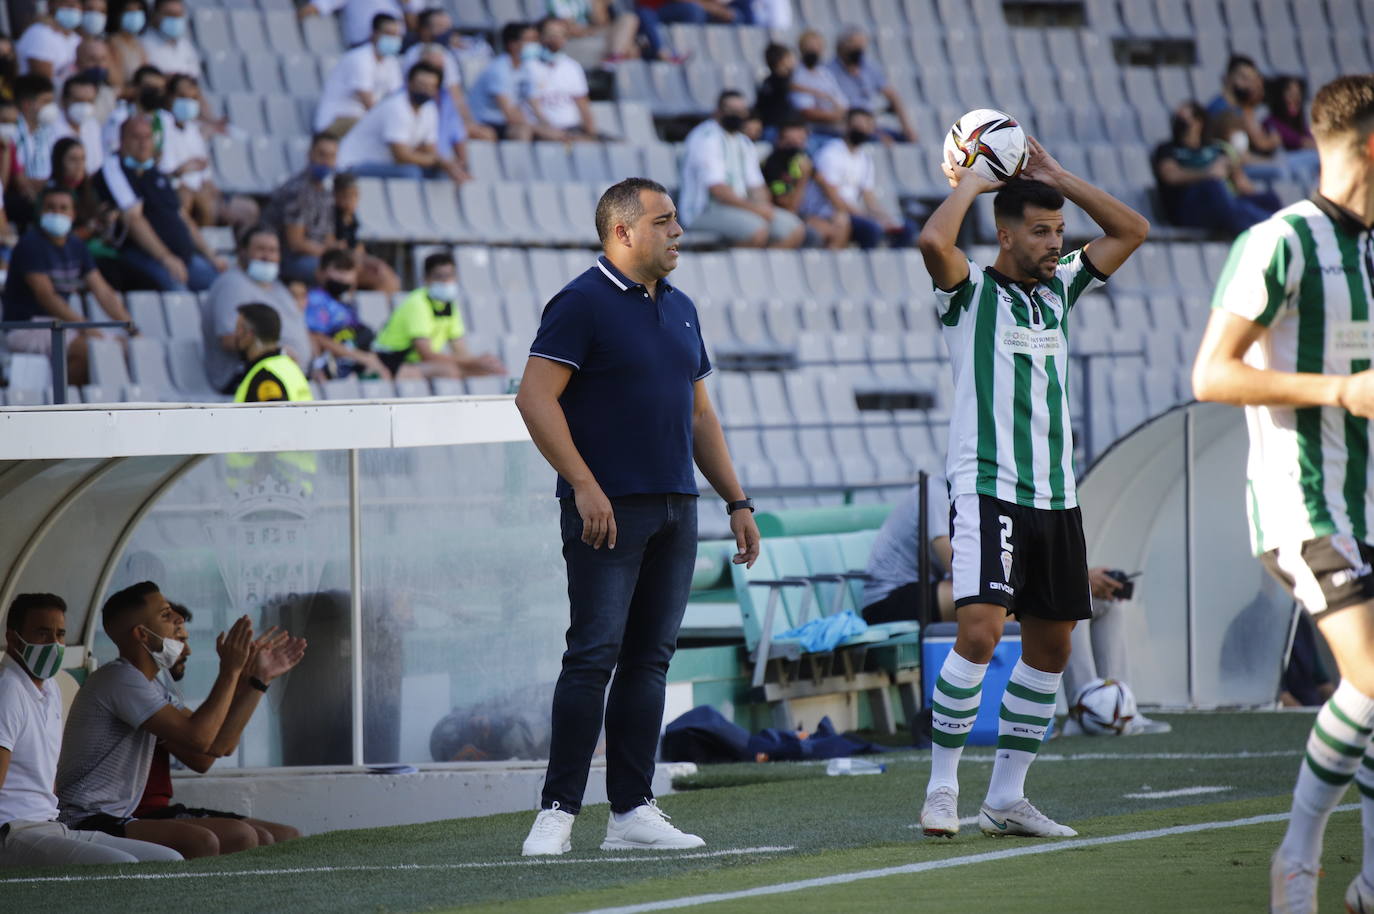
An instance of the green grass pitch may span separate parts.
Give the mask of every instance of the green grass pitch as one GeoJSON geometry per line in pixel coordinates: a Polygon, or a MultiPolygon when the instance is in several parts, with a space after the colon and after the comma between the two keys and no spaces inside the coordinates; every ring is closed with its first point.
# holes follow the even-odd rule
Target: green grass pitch
{"type": "MultiPolygon", "coordinates": [[[[676,823],[707,838],[704,850],[661,854],[598,851],[607,808],[587,807],[574,829],[572,853],[560,858],[528,861],[517,855],[532,816],[526,813],[328,834],[217,860],[158,866],[0,871],[0,895],[5,910],[94,911],[194,910],[215,912],[577,912],[643,906],[674,899],[689,909],[713,912],[884,912],[925,907],[949,911],[1017,910],[1024,912],[1251,912],[1265,909],[1269,857],[1281,834],[1310,714],[1216,713],[1162,716],[1175,726],[1172,734],[1122,738],[1066,738],[1046,744],[1028,782],[1029,796],[1048,813],[1078,828],[1082,839],[1118,838],[1115,842],[1055,849],[1056,842],[985,838],[971,825],[954,841],[923,840],[915,826],[930,754],[905,750],[888,755],[886,775],[827,778],[823,764],[714,765],[679,783],[680,792],[661,801],[676,823]],[[704,897],[802,881],[823,880],[823,884],[702,904],[704,897]],[[918,865],[927,869],[825,885],[827,878],[918,865]],[[1206,829],[1141,839],[1136,833],[1198,825],[1206,829]],[[1253,817],[1262,821],[1238,826],[1216,827],[1253,817]],[[989,853],[997,859],[960,861],[989,853]]],[[[1344,888],[1361,865],[1360,813],[1347,810],[1334,815],[1327,836],[1321,910],[1339,911],[1344,888]]],[[[991,749],[973,746],[964,754],[962,816],[973,817],[990,769],[991,749]]]]}

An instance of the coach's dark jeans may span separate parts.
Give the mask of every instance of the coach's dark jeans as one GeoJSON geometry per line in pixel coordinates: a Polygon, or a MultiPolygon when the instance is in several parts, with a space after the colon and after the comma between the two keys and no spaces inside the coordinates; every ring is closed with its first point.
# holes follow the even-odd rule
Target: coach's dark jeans
{"type": "Polygon", "coordinates": [[[612,811],[626,812],[653,797],[651,784],[664,704],[666,675],[689,594],[697,547],[697,498],[684,494],[624,496],[611,499],[618,533],[616,548],[595,550],[581,541],[582,522],[572,497],[561,500],[561,530],[567,572],[571,622],[566,634],[567,648],[553,698],[550,758],[542,795],[544,809],[558,801],[562,810],[576,814],[580,810],[593,754],[604,719],[607,741],[607,788],[612,811]],[[614,672],[608,699],[605,693],[614,672]]]}

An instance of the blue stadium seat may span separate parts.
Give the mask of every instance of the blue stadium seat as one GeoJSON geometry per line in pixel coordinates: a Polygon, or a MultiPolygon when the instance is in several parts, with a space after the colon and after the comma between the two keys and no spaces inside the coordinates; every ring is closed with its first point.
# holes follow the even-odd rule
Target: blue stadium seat
{"type": "Polygon", "coordinates": [[[242,92],[248,89],[241,56],[236,50],[222,49],[203,54],[203,64],[208,85],[216,93],[242,92]]]}
{"type": "MultiPolygon", "coordinates": [[[[645,150],[637,146],[625,144],[612,144],[605,147],[605,155],[608,171],[608,181],[613,183],[632,176],[650,176],[644,164],[645,150]]],[[[671,187],[677,183],[675,178],[667,186],[671,187]]]]}
{"type": "Polygon", "coordinates": [[[339,27],[333,16],[312,16],[301,21],[300,25],[305,47],[317,56],[325,54],[340,55],[344,49],[339,27]]]}
{"type": "Polygon", "coordinates": [[[673,147],[665,143],[653,143],[644,147],[644,176],[656,181],[672,190],[678,187],[680,178],[676,152],[673,147]]]}
{"type": "Polygon", "coordinates": [[[359,397],[363,400],[373,400],[392,399],[398,395],[394,381],[377,378],[360,381],[359,397]]]}
{"type": "MultiPolygon", "coordinates": [[[[565,144],[540,142],[533,144],[533,148],[536,172],[541,180],[559,183],[575,181],[569,149],[565,144]]],[[[577,146],[595,146],[600,144],[586,143],[578,143],[577,146]]]]}
{"type": "Polygon", "coordinates": [[[622,139],[624,135],[623,127],[620,120],[619,108],[616,102],[610,101],[591,101],[590,105],[593,119],[596,125],[597,130],[601,135],[617,139],[622,139]]]}
{"type": "Polygon", "coordinates": [[[576,179],[598,185],[604,185],[616,180],[607,160],[607,151],[613,149],[627,149],[637,154],[637,150],[620,144],[608,145],[597,143],[577,143],[572,146],[571,151],[572,168],[576,179]]]}
{"type": "Polygon", "coordinates": [[[301,97],[310,99],[313,105],[321,90],[320,80],[314,58],[304,53],[283,54],[280,60],[283,82],[287,92],[294,97],[301,97]]]}
{"type": "Polygon", "coordinates": [[[642,146],[659,141],[648,106],[641,101],[628,100],[622,95],[619,104],[620,119],[624,140],[637,146],[642,146]]]}
{"type": "Polygon", "coordinates": [[[451,195],[455,192],[448,180],[426,181],[411,179],[386,179],[385,185],[389,206],[402,233],[399,237],[408,241],[425,241],[439,239],[442,235],[431,223],[426,202],[427,197],[442,195],[451,195]]]}
{"type": "Polygon", "coordinates": [[[504,141],[497,144],[499,158],[501,163],[504,180],[509,182],[524,183],[538,179],[531,143],[522,141],[504,141]]]}
{"type": "Polygon", "coordinates": [[[494,17],[488,9],[484,0],[450,0],[449,9],[456,27],[462,29],[488,31],[501,26],[507,19],[522,15],[519,11],[508,13],[498,4],[498,17],[494,17]]]}
{"type": "Polygon", "coordinates": [[[497,144],[484,141],[468,141],[467,148],[468,168],[473,178],[477,181],[488,183],[502,180],[502,172],[499,158],[497,152],[497,144]]]}
{"type": "MultiPolygon", "coordinates": [[[[598,196],[594,191],[593,185],[570,181],[557,186],[562,205],[562,209],[571,231],[569,238],[570,243],[596,245],[599,241],[595,225],[595,214],[598,196]]],[[[531,187],[531,199],[543,199],[534,196],[534,188],[531,187]]]]}
{"type": "Polygon", "coordinates": [[[168,330],[163,311],[160,295],[157,291],[131,291],[124,293],[125,303],[135,324],[143,335],[156,339],[168,337],[168,330]]]}
{"type": "Polygon", "coordinates": [[[264,192],[268,191],[279,186],[297,170],[287,158],[281,139],[274,136],[257,136],[250,141],[250,148],[256,172],[264,192]]]}
{"type": "Polygon", "coordinates": [[[362,392],[358,376],[354,374],[344,378],[325,381],[322,385],[323,399],[328,400],[354,400],[362,398],[362,392]]]}
{"type": "Polygon", "coordinates": [[[428,195],[429,216],[439,237],[451,242],[456,242],[470,240],[473,236],[473,229],[464,220],[458,204],[458,193],[452,189],[441,191],[435,188],[434,192],[428,195]]]}
{"type": "Polygon", "coordinates": [[[90,376],[92,383],[105,387],[116,394],[130,383],[127,365],[119,342],[111,338],[87,340],[90,376]]]}
{"type": "Polygon", "coordinates": [[[493,274],[497,280],[497,289],[509,299],[519,295],[529,297],[533,292],[530,280],[530,265],[526,250],[520,248],[495,248],[491,253],[493,274]]]}
{"type": "Polygon", "coordinates": [[[306,53],[306,49],[301,37],[301,32],[290,0],[285,0],[285,4],[282,8],[266,9],[263,15],[267,40],[270,47],[279,54],[285,55],[306,53]]]}
{"type": "Polygon", "coordinates": [[[426,397],[432,395],[428,380],[403,380],[395,382],[396,396],[404,398],[426,397]]]}
{"type": "Polygon", "coordinates": [[[268,133],[267,124],[263,111],[261,95],[246,91],[230,91],[225,96],[226,113],[231,123],[250,138],[262,138],[268,133]]]}
{"type": "Polygon", "coordinates": [[[470,182],[461,188],[463,208],[470,224],[480,231],[488,224],[499,233],[492,236],[493,240],[502,240],[520,244],[540,243],[546,239],[532,217],[523,185],[502,182],[490,187],[487,196],[475,195],[476,199],[485,200],[490,204],[491,220],[478,219],[468,210],[469,190],[475,182],[470,182]]]}
{"type": "MultiPolygon", "coordinates": [[[[233,46],[244,51],[257,54],[270,47],[276,50],[268,35],[262,13],[256,9],[239,7],[228,10],[228,24],[233,46]]],[[[275,69],[271,67],[256,67],[261,70],[275,69]]]]}
{"type": "Polygon", "coordinates": [[[650,86],[652,94],[654,113],[659,116],[670,117],[685,115],[697,110],[687,90],[683,66],[664,62],[653,62],[648,64],[650,86]]]}
{"type": "Polygon", "coordinates": [[[469,299],[477,297],[499,298],[501,294],[500,285],[493,271],[492,251],[483,245],[464,245],[453,248],[460,286],[465,297],[469,299]]]}
{"type": "Polygon", "coordinates": [[[132,379],[144,393],[159,399],[165,399],[173,396],[174,385],[167,367],[166,345],[163,340],[146,336],[139,336],[129,340],[129,366],[132,379]]]}
{"type": "MultiPolygon", "coordinates": [[[[308,123],[302,123],[295,100],[279,91],[265,96],[263,100],[268,129],[271,134],[285,140],[309,134],[308,123]]],[[[300,160],[290,156],[290,161],[295,166],[300,160]]]]}
{"type": "Polygon", "coordinates": [[[272,65],[277,61],[267,60],[256,66],[246,66],[247,83],[253,91],[266,95],[278,95],[285,94],[287,90],[282,76],[280,67],[272,65]]]}
{"type": "Polygon", "coordinates": [[[223,9],[212,7],[201,7],[190,10],[192,27],[196,45],[203,57],[218,52],[232,50],[234,46],[230,32],[226,13],[223,9]]]}
{"type": "Polygon", "coordinates": [[[249,157],[249,152],[245,143],[236,137],[227,135],[216,135],[211,138],[210,145],[216,176],[216,184],[225,192],[262,192],[262,183],[254,173],[249,157]]]}
{"type": "Polygon", "coordinates": [[[360,178],[357,183],[359,191],[359,202],[358,217],[360,225],[360,236],[366,240],[392,240],[404,237],[405,230],[395,222],[389,205],[383,180],[375,178],[360,178]]]}
{"type": "Polygon", "coordinates": [[[359,291],[356,296],[356,304],[359,317],[363,324],[378,331],[384,326],[389,317],[391,310],[387,295],[383,292],[369,291],[359,291]]]}

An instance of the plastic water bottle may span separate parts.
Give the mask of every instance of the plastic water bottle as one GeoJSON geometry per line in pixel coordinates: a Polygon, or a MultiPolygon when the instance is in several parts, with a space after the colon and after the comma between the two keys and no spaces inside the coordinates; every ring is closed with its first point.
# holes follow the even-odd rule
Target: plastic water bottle
{"type": "Polygon", "coordinates": [[[859,758],[842,757],[830,759],[827,766],[827,774],[831,776],[848,775],[859,775],[880,774],[886,771],[886,765],[859,758]]]}

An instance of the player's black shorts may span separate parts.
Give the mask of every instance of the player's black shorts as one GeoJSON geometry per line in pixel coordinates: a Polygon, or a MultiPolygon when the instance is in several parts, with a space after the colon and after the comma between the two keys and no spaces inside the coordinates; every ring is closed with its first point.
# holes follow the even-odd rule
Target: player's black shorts
{"type": "Polygon", "coordinates": [[[1264,566],[1288,591],[1300,605],[1315,617],[1374,599],[1374,547],[1347,534],[1334,534],[1304,541],[1299,546],[1278,548],[1267,552],[1261,557],[1264,566]]]}
{"type": "Polygon", "coordinates": [[[982,602],[1004,606],[1010,614],[1065,621],[1091,619],[1091,598],[1081,513],[1078,508],[1051,510],[1026,507],[981,494],[956,496],[951,503],[952,582],[955,607],[982,602]]]}

